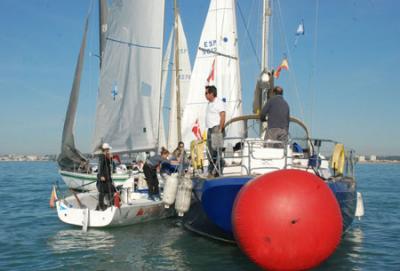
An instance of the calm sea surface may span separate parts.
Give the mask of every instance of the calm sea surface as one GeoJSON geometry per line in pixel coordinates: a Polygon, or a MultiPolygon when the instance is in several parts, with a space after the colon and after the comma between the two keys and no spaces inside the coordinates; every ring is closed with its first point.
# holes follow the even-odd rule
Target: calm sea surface
{"type": "MultiPolygon", "coordinates": [[[[62,182],[57,173],[57,165],[51,162],[1,162],[0,170],[0,270],[260,270],[247,259],[236,246],[228,245],[206,239],[186,231],[175,218],[145,224],[105,230],[90,230],[85,234],[79,228],[67,225],[58,220],[55,210],[49,208],[49,199],[52,183],[57,181],[62,182]]],[[[360,221],[355,221],[336,252],[316,270],[400,270],[400,165],[392,164],[360,164],[356,167],[359,192],[363,194],[366,211],[364,218],[360,221]]]]}

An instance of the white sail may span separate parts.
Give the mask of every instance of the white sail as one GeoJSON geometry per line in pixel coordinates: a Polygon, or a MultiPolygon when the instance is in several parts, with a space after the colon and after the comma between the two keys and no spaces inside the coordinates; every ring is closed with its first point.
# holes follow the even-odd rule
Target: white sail
{"type": "MultiPolygon", "coordinates": [[[[189,89],[191,73],[191,67],[186,37],[184,31],[180,17],[178,13],[178,32],[179,42],[178,46],[179,58],[179,69],[178,74],[180,90],[181,117],[182,117],[189,89]]],[[[168,138],[168,142],[167,146],[169,150],[173,150],[177,147],[178,141],[177,109],[177,93],[176,68],[176,64],[174,60],[172,71],[170,95],[170,108],[169,121],[168,138]]],[[[172,51],[174,52],[173,58],[175,61],[175,56],[176,48],[172,51]]],[[[185,126],[181,126],[183,131],[184,127],[185,126]]]]}
{"type": "Polygon", "coordinates": [[[75,121],[77,109],[79,98],[81,77],[83,68],[87,34],[88,30],[89,18],[89,14],[86,18],[85,23],[84,34],[82,40],[74,77],[74,79],[70,95],[69,103],[67,109],[64,125],[62,137],[61,152],[57,158],[60,169],[67,170],[72,170],[80,166],[81,162],[85,162],[87,160],[80,151],[76,148],[75,143],[74,131],[75,121]]]}
{"type": "MultiPolygon", "coordinates": [[[[235,5],[235,0],[211,0],[210,6],[208,12],[201,36],[192,74],[187,102],[185,106],[182,124],[183,130],[183,137],[186,147],[195,137],[192,132],[192,128],[197,119],[199,123],[201,131],[205,131],[205,114],[207,103],[204,86],[209,85],[216,85],[218,92],[218,97],[226,102],[226,120],[242,115],[241,84],[239,67],[238,44],[236,24],[235,5]]],[[[243,135],[243,124],[238,123],[228,127],[230,128],[226,132],[226,137],[237,137],[243,135]]]]}
{"type": "Polygon", "coordinates": [[[102,142],[108,142],[113,148],[113,152],[137,151],[154,149],[158,146],[159,132],[160,89],[164,12],[164,0],[120,0],[114,1],[109,10],[108,19],[107,45],[105,49],[100,78],[100,84],[98,96],[95,128],[93,144],[94,153],[102,142]]]}
{"type": "MultiPolygon", "coordinates": [[[[165,53],[162,64],[162,70],[161,91],[161,103],[162,107],[161,110],[163,110],[163,107],[165,99],[166,88],[169,70],[169,66],[171,58],[172,41],[173,37],[173,32],[172,30],[169,36],[167,47],[165,53]]],[[[161,117],[159,126],[160,132],[159,146],[166,146],[167,140],[166,141],[165,129],[164,118],[162,118],[161,117]]],[[[163,111],[162,114],[163,116],[163,111]]]]}

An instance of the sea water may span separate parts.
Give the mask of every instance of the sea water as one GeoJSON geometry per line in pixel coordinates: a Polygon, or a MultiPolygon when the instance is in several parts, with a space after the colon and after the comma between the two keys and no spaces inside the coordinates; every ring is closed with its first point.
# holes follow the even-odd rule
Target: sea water
{"type": "MultiPolygon", "coordinates": [[[[84,233],[80,228],[64,224],[58,218],[55,210],[48,207],[52,183],[62,182],[57,172],[57,165],[52,162],[0,162],[0,270],[260,270],[256,265],[250,262],[237,246],[222,243],[201,237],[185,230],[177,217],[139,225],[107,229],[91,229],[84,233]]],[[[351,228],[344,237],[339,247],[331,257],[315,270],[400,270],[400,164],[359,164],[356,168],[358,187],[364,198],[365,215],[360,221],[355,220],[351,228]]]]}

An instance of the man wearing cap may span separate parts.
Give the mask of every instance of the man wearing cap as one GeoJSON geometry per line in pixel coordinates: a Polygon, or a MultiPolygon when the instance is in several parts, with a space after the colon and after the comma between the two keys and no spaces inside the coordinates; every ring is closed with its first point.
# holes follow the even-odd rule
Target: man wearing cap
{"type": "Polygon", "coordinates": [[[112,156],[110,151],[112,147],[108,143],[104,143],[101,148],[102,150],[102,154],[100,154],[99,159],[97,179],[97,188],[99,192],[99,204],[97,209],[105,210],[108,207],[104,203],[104,197],[107,196],[110,206],[113,201],[113,193],[116,191],[112,181],[111,172],[112,174],[112,156]]]}

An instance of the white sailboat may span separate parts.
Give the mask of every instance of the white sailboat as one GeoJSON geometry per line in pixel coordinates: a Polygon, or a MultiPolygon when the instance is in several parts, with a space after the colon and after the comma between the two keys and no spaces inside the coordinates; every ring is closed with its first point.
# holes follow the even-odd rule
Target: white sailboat
{"type": "MultiPolygon", "coordinates": [[[[216,85],[218,92],[218,97],[225,102],[226,110],[226,119],[228,120],[242,115],[242,95],[239,64],[238,43],[235,8],[235,0],[211,0],[208,12],[201,36],[191,77],[188,98],[185,105],[183,114],[182,125],[183,129],[182,136],[185,146],[189,146],[191,141],[196,139],[191,129],[197,121],[202,131],[205,130],[205,115],[207,104],[204,94],[204,87],[207,85],[216,85]]],[[[226,129],[226,137],[241,137],[243,134],[243,123],[235,123],[226,129]]]]}
{"type": "MultiPolygon", "coordinates": [[[[160,88],[164,14],[163,6],[157,1],[138,1],[133,4],[123,1],[115,1],[110,8],[107,16],[104,16],[107,5],[105,0],[101,0],[99,5],[100,9],[100,58],[101,62],[99,90],[97,100],[95,128],[92,144],[92,153],[97,153],[102,143],[106,142],[110,144],[114,153],[120,154],[145,151],[157,150],[160,142],[159,125],[161,116],[160,111],[160,88]],[[131,14],[126,14],[122,7],[127,8],[131,14]],[[149,22],[144,25],[142,20],[149,22]],[[149,17],[144,18],[143,14],[149,17]]],[[[79,94],[79,87],[86,40],[87,22],[82,43],[63,132],[62,149],[58,159],[61,176],[69,188],[84,190],[94,190],[97,176],[88,166],[88,159],[82,155],[75,146],[73,131],[79,94]]],[[[116,185],[123,184],[131,177],[125,166],[112,175],[116,185]]]]}
{"type": "MultiPolygon", "coordinates": [[[[191,67],[187,42],[186,37],[178,10],[176,10],[176,18],[169,38],[167,47],[163,62],[162,93],[165,93],[167,79],[169,70],[171,75],[170,88],[170,98],[168,124],[168,130],[165,147],[169,150],[174,150],[181,139],[182,131],[182,123],[181,119],[184,111],[184,106],[188,96],[191,74],[191,67]],[[168,67],[170,62],[172,62],[172,69],[168,67]]],[[[162,131],[161,134],[165,134],[163,127],[161,127],[162,131]]]]}
{"type": "Polygon", "coordinates": [[[178,23],[174,30],[177,32],[179,38],[177,43],[175,35],[175,42],[177,44],[174,49],[174,61],[172,70],[175,72],[171,78],[170,103],[169,128],[167,146],[169,150],[175,149],[179,140],[180,142],[182,135],[182,125],[181,120],[184,110],[184,106],[187,100],[191,74],[191,66],[189,56],[187,43],[179,13],[177,19],[178,23]],[[179,111],[178,108],[178,103],[179,105],[179,111]]]}
{"type": "MultiPolygon", "coordinates": [[[[92,150],[95,154],[105,141],[113,147],[113,152],[122,153],[157,150],[159,146],[160,99],[164,12],[164,0],[119,0],[112,3],[108,14],[107,27],[101,24],[102,28],[106,28],[106,44],[101,64],[100,84],[97,103],[95,130],[92,150]]],[[[135,179],[141,177],[124,174],[118,176],[113,174],[114,184],[119,185],[119,181],[124,182],[120,205],[109,203],[110,207],[103,211],[96,210],[97,202],[97,192],[82,193],[59,199],[56,203],[59,218],[65,223],[82,226],[83,228],[133,224],[155,219],[159,219],[170,215],[174,212],[166,211],[162,202],[147,199],[147,190],[141,189],[139,180],[139,190],[133,191],[135,179]]],[[[82,186],[85,182],[96,181],[96,173],[85,173],[73,171],[80,165],[84,164],[88,161],[75,147],[73,133],[73,129],[77,104],[79,95],[79,81],[82,68],[88,18],[85,25],[85,32],[82,43],[63,134],[62,152],[58,158],[61,176],[67,180],[80,181],[82,186]]]]}

